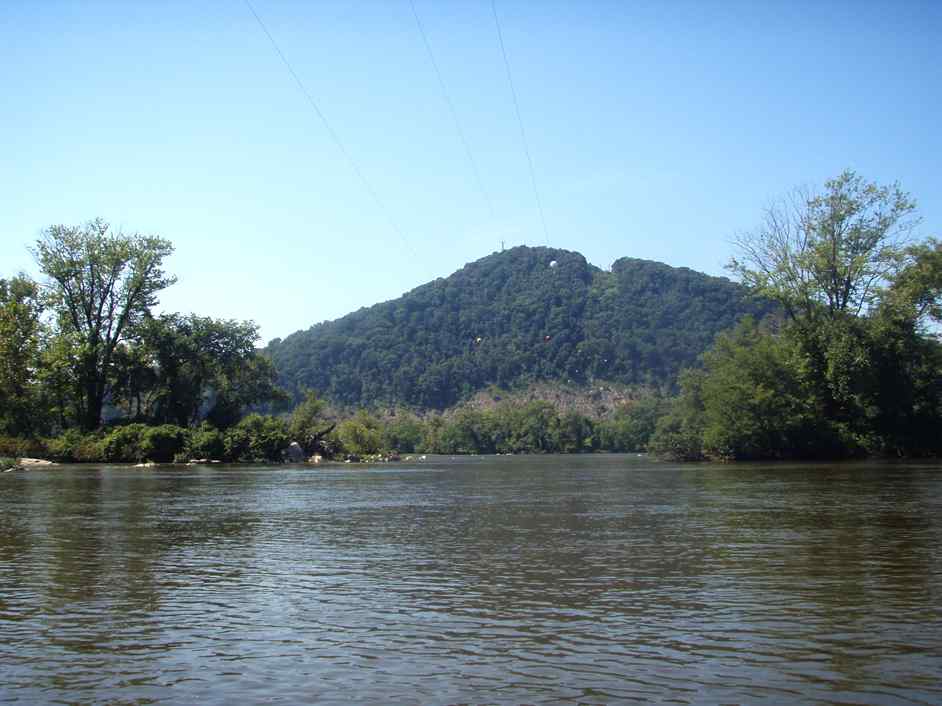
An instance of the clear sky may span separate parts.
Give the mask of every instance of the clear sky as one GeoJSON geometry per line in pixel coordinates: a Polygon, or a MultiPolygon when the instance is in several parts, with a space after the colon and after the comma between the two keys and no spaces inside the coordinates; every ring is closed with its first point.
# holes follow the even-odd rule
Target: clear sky
{"type": "Polygon", "coordinates": [[[0,276],[36,270],[25,247],[52,223],[78,224],[100,215],[122,229],[162,235],[177,247],[168,267],[181,281],[162,295],[163,309],[257,321],[266,340],[393,297],[505,246],[545,244],[579,251],[601,268],[629,255],[722,275],[733,235],[758,223],[763,205],[797,185],[816,185],[849,167],[880,183],[897,181],[920,202],[923,235],[942,234],[942,2],[705,2],[572,2],[496,0],[547,228],[543,233],[489,0],[414,2],[482,180],[480,189],[407,0],[250,1],[382,204],[378,207],[278,56],[244,0],[194,2],[0,1],[0,276]]]}

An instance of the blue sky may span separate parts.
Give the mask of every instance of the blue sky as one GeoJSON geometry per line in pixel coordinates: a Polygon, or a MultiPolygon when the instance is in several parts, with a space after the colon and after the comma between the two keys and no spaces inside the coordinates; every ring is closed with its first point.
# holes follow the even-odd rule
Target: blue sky
{"type": "Polygon", "coordinates": [[[330,136],[242,0],[199,2],[4,2],[0,12],[0,277],[35,269],[26,247],[47,225],[104,217],[118,228],[166,236],[177,248],[167,267],[181,280],[161,297],[163,309],[257,321],[266,340],[389,298],[506,246],[544,244],[579,251],[601,268],[622,256],[642,257],[722,275],[732,236],[758,223],[763,205],[797,185],[817,185],[848,167],[879,183],[897,181],[917,199],[924,219],[920,235],[942,234],[942,59],[942,2],[496,2],[547,224],[548,239],[540,223],[489,1],[414,1],[488,195],[478,187],[407,0],[298,2],[251,0],[257,12],[385,207],[378,207],[330,136]]]}

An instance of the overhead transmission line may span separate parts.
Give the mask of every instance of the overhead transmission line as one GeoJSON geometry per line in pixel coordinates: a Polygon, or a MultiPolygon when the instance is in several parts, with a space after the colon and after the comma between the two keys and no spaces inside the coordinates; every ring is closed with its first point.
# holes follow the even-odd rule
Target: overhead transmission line
{"type": "Polygon", "coordinates": [[[399,237],[412,255],[416,255],[403,232],[392,217],[388,209],[343,143],[312,95],[298,75],[261,18],[249,0],[244,0],[255,19],[299,88],[318,117],[334,143],[345,159],[388,223],[391,228],[399,237]]]}
{"type": "Polygon", "coordinates": [[[423,25],[416,8],[414,0],[410,0],[411,9],[430,61],[436,75],[443,98],[448,107],[454,122],[456,130],[464,148],[469,163],[471,167],[476,184],[486,204],[492,220],[495,216],[492,200],[485,186],[469,143],[466,137],[453,102],[448,91],[442,74],[438,65],[423,25]]]}
{"type": "Polygon", "coordinates": [[[501,27],[496,7],[496,0],[491,0],[491,5],[507,76],[510,87],[524,151],[526,156],[533,190],[544,234],[545,244],[549,246],[549,236],[543,209],[536,180],[531,156],[524,128],[515,88],[502,34],[501,27]]]}

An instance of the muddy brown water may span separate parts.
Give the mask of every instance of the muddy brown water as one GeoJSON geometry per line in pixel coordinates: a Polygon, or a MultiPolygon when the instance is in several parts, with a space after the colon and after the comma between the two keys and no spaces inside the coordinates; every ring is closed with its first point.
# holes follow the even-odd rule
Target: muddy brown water
{"type": "Polygon", "coordinates": [[[669,465],[634,456],[594,456],[438,458],[370,468],[205,467],[145,469],[109,466],[65,467],[0,475],[0,703],[205,704],[430,704],[729,703],[942,704],[942,467],[938,464],[669,465]]]}

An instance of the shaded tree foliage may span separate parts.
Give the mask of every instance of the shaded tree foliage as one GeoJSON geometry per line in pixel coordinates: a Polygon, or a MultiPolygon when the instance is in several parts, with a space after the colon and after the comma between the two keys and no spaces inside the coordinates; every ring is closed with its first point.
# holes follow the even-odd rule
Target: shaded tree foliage
{"type": "Polygon", "coordinates": [[[38,380],[40,375],[43,329],[41,318],[43,308],[38,285],[26,276],[22,275],[7,280],[0,279],[0,433],[13,435],[32,434],[40,431],[39,397],[38,380]]]}
{"type": "Polygon", "coordinates": [[[290,415],[288,430],[293,441],[297,441],[308,455],[318,453],[326,456],[330,455],[332,450],[327,442],[328,435],[332,432],[336,425],[325,418],[325,403],[312,391],[307,391],[301,403],[296,406],[290,415]]]}
{"type": "Polygon", "coordinates": [[[258,337],[258,329],[254,322],[216,319],[192,315],[170,314],[148,319],[141,325],[140,344],[132,353],[141,355],[145,359],[132,369],[127,381],[124,397],[129,409],[133,408],[134,395],[138,398],[137,408],[153,423],[171,423],[181,426],[193,425],[203,416],[213,419],[220,428],[236,422],[243,409],[257,403],[267,402],[277,396],[273,369],[269,361],[259,356],[255,347],[258,337]],[[148,403],[142,410],[140,400],[142,389],[148,397],[148,403]]]}

